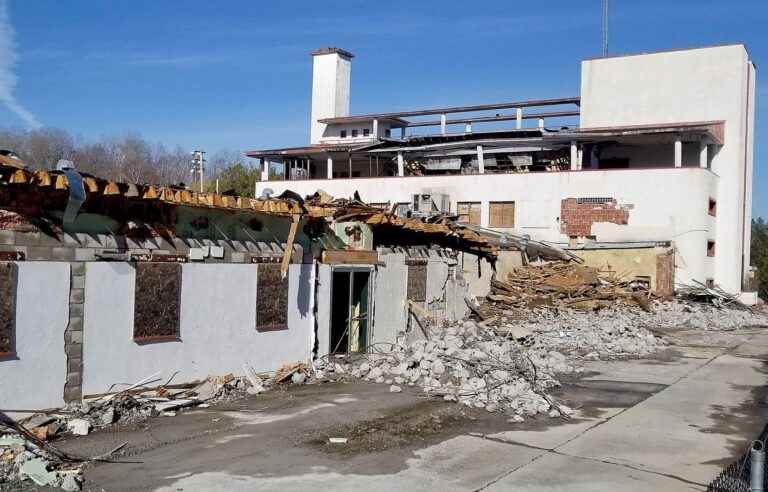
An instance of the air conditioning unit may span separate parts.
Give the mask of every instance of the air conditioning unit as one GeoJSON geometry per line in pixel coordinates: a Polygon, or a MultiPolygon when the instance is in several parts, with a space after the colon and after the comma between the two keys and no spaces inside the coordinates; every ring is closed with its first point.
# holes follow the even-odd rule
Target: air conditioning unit
{"type": "Polygon", "coordinates": [[[446,213],[450,213],[450,202],[448,194],[437,194],[423,193],[421,194],[414,194],[412,204],[412,215],[417,216],[429,216],[437,214],[446,213]]]}

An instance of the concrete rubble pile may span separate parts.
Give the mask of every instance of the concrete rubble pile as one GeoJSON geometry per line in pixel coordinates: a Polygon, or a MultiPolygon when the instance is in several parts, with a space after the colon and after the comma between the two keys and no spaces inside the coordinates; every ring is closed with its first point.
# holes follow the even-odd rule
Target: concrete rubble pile
{"type": "Polygon", "coordinates": [[[555,374],[572,372],[576,370],[560,352],[529,347],[510,336],[500,336],[484,324],[468,320],[463,322],[432,328],[428,340],[417,340],[410,343],[402,341],[386,352],[369,354],[361,358],[339,362],[322,359],[316,364],[316,378],[336,380],[351,377],[390,385],[390,391],[399,392],[404,385],[421,387],[426,394],[493,412],[500,411],[508,413],[517,421],[541,413],[557,416],[567,416],[573,413],[571,409],[554,401],[547,393],[548,389],[560,385],[555,374]]]}

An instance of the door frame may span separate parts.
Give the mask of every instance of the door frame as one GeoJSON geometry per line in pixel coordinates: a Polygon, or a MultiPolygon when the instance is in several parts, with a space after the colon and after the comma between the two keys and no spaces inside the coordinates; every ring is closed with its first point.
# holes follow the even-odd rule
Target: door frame
{"type": "Polygon", "coordinates": [[[354,272],[364,272],[368,273],[368,302],[366,314],[368,323],[366,331],[366,340],[364,340],[364,347],[368,347],[373,338],[374,322],[373,310],[374,308],[374,292],[375,288],[374,275],[375,269],[373,265],[331,265],[330,286],[330,299],[331,307],[329,310],[329,322],[328,353],[331,355],[343,353],[350,354],[348,342],[346,352],[333,352],[333,330],[334,322],[332,305],[334,301],[334,278],[336,273],[349,273],[350,277],[350,284],[348,303],[348,323],[351,321],[350,316],[350,311],[352,309],[351,298],[354,286],[354,272]]]}

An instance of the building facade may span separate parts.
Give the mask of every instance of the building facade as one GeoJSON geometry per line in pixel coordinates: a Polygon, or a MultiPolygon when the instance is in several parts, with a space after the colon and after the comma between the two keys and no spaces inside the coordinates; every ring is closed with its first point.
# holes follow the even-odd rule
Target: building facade
{"type": "Polygon", "coordinates": [[[279,193],[288,190],[307,196],[320,189],[334,196],[349,197],[356,192],[367,202],[408,214],[450,213],[471,224],[579,249],[669,245],[673,247],[676,281],[715,284],[732,293],[744,292],[750,275],[749,254],[753,165],[755,69],[743,44],[583,60],[579,96],[363,115],[349,115],[349,82],[352,53],[329,47],[313,53],[312,138],[309,146],[248,152],[262,163],[262,182],[256,184],[256,193],[279,193]],[[281,179],[267,182],[270,164],[284,170],[281,179]]]}

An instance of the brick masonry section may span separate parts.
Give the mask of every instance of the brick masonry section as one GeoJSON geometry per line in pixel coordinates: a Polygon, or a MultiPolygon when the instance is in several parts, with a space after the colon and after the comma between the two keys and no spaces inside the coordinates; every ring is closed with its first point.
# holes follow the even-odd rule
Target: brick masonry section
{"type": "Polygon", "coordinates": [[[623,225],[628,224],[629,217],[632,206],[628,205],[619,206],[615,198],[594,200],[590,199],[565,198],[561,202],[561,212],[560,216],[561,226],[561,232],[571,237],[584,237],[592,235],[591,227],[595,222],[606,222],[623,225]]]}
{"type": "Polygon", "coordinates": [[[672,251],[666,253],[657,255],[656,260],[656,294],[660,296],[671,297],[674,293],[674,252],[672,251]]]}
{"type": "Polygon", "coordinates": [[[70,262],[70,288],[69,321],[65,334],[65,351],[67,358],[67,375],[64,390],[64,401],[69,402],[82,400],[83,349],[82,351],[84,322],[85,262],[70,262]]]}

